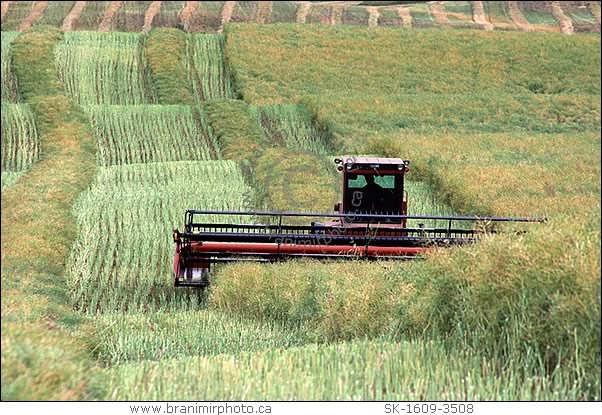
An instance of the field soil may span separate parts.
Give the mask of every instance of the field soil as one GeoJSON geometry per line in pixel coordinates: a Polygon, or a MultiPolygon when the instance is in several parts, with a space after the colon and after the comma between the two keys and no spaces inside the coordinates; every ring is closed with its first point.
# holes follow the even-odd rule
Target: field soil
{"type": "Polygon", "coordinates": [[[23,20],[19,26],[18,30],[23,31],[28,29],[41,18],[44,12],[48,6],[49,1],[36,1],[31,13],[23,20]]]}
{"type": "Polygon", "coordinates": [[[370,27],[374,27],[378,25],[379,15],[379,9],[376,7],[366,7],[367,12],[369,13],[368,26],[370,27]]]}
{"type": "Polygon", "coordinates": [[[180,19],[185,30],[190,31],[196,31],[199,29],[193,23],[195,19],[192,19],[193,14],[195,13],[199,6],[200,2],[198,1],[187,1],[185,6],[181,12],[180,19]]]}
{"type": "Polygon", "coordinates": [[[437,23],[443,27],[449,26],[449,21],[445,11],[443,2],[439,1],[433,1],[428,3],[431,12],[437,23]]]}
{"type": "Polygon", "coordinates": [[[533,31],[533,27],[531,25],[524,16],[517,1],[508,1],[508,11],[514,23],[520,30],[528,32],[533,31]]]}
{"type": "Polygon", "coordinates": [[[560,26],[561,33],[571,35],[569,34],[573,34],[574,30],[573,25],[571,20],[565,13],[561,5],[561,2],[557,1],[553,1],[551,4],[552,13],[554,17],[558,22],[560,26]]]}
{"type": "Polygon", "coordinates": [[[296,23],[305,23],[310,10],[312,6],[312,3],[308,1],[300,1],[298,2],[297,3],[297,8],[295,14],[295,19],[296,23]]]}
{"type": "Polygon", "coordinates": [[[69,13],[64,20],[62,26],[62,30],[66,32],[73,30],[73,25],[77,20],[85,8],[87,1],[77,1],[69,13]]]}
{"type": "Polygon", "coordinates": [[[255,23],[262,24],[266,23],[272,13],[273,1],[259,1],[256,11],[255,17],[254,19],[255,23]]]}
{"type": "Polygon", "coordinates": [[[113,21],[115,17],[124,3],[123,1],[111,1],[107,6],[103,15],[103,17],[98,29],[98,31],[103,32],[107,32],[112,30],[113,25],[113,21]]]}
{"type": "Polygon", "coordinates": [[[14,3],[11,1],[3,1],[1,2],[0,11],[0,18],[3,20],[9,9],[11,3],[14,3]]]}
{"type": "Polygon", "coordinates": [[[145,14],[144,18],[143,33],[148,33],[152,28],[153,21],[155,17],[159,12],[161,8],[162,1],[153,1],[149,6],[145,14]]]}
{"type": "Polygon", "coordinates": [[[218,32],[222,32],[225,24],[229,23],[232,17],[237,2],[235,1],[225,1],[220,12],[220,26],[218,30],[218,32]]]}
{"type": "Polygon", "coordinates": [[[412,27],[412,17],[409,9],[401,7],[396,10],[398,10],[398,14],[402,21],[403,26],[406,27],[412,27]]]}
{"type": "Polygon", "coordinates": [[[494,30],[494,25],[487,20],[484,10],[483,1],[470,1],[473,13],[473,21],[482,27],[486,30],[494,30]]]}

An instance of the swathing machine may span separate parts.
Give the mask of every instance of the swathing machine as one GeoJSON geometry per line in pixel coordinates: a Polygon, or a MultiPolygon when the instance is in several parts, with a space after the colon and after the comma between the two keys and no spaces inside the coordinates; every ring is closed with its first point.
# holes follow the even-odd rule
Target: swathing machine
{"type": "Polygon", "coordinates": [[[209,284],[209,272],[213,264],[237,261],[258,261],[271,262],[291,258],[305,257],[321,259],[361,258],[372,259],[412,259],[435,247],[448,247],[473,243],[485,232],[495,232],[495,225],[500,222],[544,222],[543,218],[517,218],[462,216],[408,216],[408,195],[404,187],[405,174],[409,171],[409,161],[396,158],[349,158],[334,160],[338,170],[342,173],[342,201],[336,204],[333,213],[264,212],[188,210],[185,214],[185,227],[183,232],[174,229],[173,236],[176,246],[173,268],[176,286],[190,286],[203,287],[209,284]],[[307,225],[289,224],[294,219],[298,222],[299,217],[307,218],[307,225]],[[252,218],[254,223],[241,223],[245,217],[252,218]]]}

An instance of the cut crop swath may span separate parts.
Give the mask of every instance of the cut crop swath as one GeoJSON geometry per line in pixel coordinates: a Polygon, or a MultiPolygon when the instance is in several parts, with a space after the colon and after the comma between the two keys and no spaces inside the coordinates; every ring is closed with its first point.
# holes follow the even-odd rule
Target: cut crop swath
{"type": "Polygon", "coordinates": [[[186,160],[208,160],[220,157],[213,133],[207,123],[204,113],[200,109],[187,106],[163,105],[142,105],[132,106],[107,105],[103,106],[87,106],[86,110],[90,116],[99,144],[99,161],[101,165],[141,163],[186,160]]]}
{"type": "Polygon", "coordinates": [[[81,104],[135,104],[152,103],[156,101],[154,95],[148,69],[144,60],[140,34],[130,33],[115,33],[74,32],[66,33],[64,39],[55,50],[59,76],[69,94],[81,104]]]}
{"type": "Polygon", "coordinates": [[[138,164],[102,168],[92,188],[80,197],[74,208],[79,224],[80,231],[68,264],[71,289],[76,308],[87,313],[110,311],[179,310],[197,308],[200,300],[198,293],[185,290],[174,290],[171,272],[174,248],[171,231],[182,224],[185,210],[193,208],[224,210],[245,210],[245,198],[250,192],[236,163],[230,161],[184,162],[138,164]]]}
{"type": "Polygon", "coordinates": [[[283,105],[261,106],[254,105],[249,107],[251,113],[259,122],[274,145],[286,147],[295,150],[301,149],[322,156],[332,154],[333,150],[329,146],[329,140],[324,132],[315,126],[312,121],[311,115],[304,107],[292,104],[285,104],[283,105]]]}
{"type": "Polygon", "coordinates": [[[191,35],[189,39],[189,57],[190,73],[192,80],[194,90],[197,97],[200,101],[221,98],[235,98],[235,92],[225,61],[224,52],[224,39],[222,35],[214,34],[201,34],[197,35],[191,35]]]}
{"type": "Polygon", "coordinates": [[[276,324],[220,312],[216,310],[203,309],[190,311],[137,313],[125,315],[117,313],[108,313],[95,318],[97,330],[101,338],[98,354],[99,359],[113,365],[142,360],[156,360],[176,357],[181,358],[226,354],[236,354],[273,349],[279,349],[302,345],[307,342],[307,338],[301,330],[286,329],[276,324]]]}
{"type": "Polygon", "coordinates": [[[37,158],[39,154],[39,141],[33,115],[27,104],[13,104],[3,103],[1,106],[1,146],[2,152],[1,161],[2,171],[21,172],[28,169],[37,158]]]}
{"type": "Polygon", "coordinates": [[[17,102],[18,98],[16,78],[12,70],[11,47],[12,43],[19,33],[17,32],[2,32],[1,41],[1,98],[2,102],[17,102]]]}
{"type": "Polygon", "coordinates": [[[551,382],[544,382],[540,376],[520,377],[513,375],[491,376],[497,369],[492,362],[454,350],[449,351],[439,342],[430,341],[396,342],[384,340],[371,341],[362,340],[331,345],[312,344],[286,350],[276,348],[256,353],[244,353],[238,356],[225,355],[162,360],[158,362],[143,362],[116,366],[108,371],[111,399],[133,400],[186,399],[228,400],[232,399],[255,400],[406,400],[480,400],[486,398],[494,400],[541,400],[554,399],[558,390],[573,391],[562,395],[569,399],[578,399],[576,388],[571,388],[570,378],[561,372],[556,373],[551,382]]]}

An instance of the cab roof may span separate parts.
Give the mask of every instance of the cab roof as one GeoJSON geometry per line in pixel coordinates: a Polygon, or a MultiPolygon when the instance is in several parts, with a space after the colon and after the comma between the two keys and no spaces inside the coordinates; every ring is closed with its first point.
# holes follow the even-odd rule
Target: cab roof
{"type": "Polygon", "coordinates": [[[404,160],[400,158],[390,158],[368,157],[350,157],[345,160],[346,163],[361,164],[367,164],[390,165],[395,165],[404,164],[404,160]]]}
{"type": "Polygon", "coordinates": [[[376,168],[398,168],[405,165],[406,167],[410,164],[409,160],[404,160],[400,158],[390,158],[368,157],[358,157],[349,156],[342,158],[338,158],[334,160],[336,164],[340,164],[347,167],[344,168],[367,168],[371,169],[376,168]]]}

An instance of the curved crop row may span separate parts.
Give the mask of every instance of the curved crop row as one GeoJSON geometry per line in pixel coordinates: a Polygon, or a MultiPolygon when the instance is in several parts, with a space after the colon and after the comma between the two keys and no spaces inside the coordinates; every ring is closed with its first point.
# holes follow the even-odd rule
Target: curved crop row
{"type": "Polygon", "coordinates": [[[182,227],[185,209],[245,210],[245,199],[250,191],[246,185],[236,163],[230,161],[218,162],[203,162],[186,161],[176,162],[140,164],[102,168],[93,186],[79,198],[74,210],[78,220],[80,231],[68,264],[72,296],[77,309],[89,314],[111,311],[184,310],[197,308],[201,299],[198,293],[182,290],[174,290],[171,272],[174,248],[171,230],[182,227]]]}
{"type": "Polygon", "coordinates": [[[202,110],[188,106],[164,105],[148,105],[122,106],[110,105],[108,106],[87,106],[86,109],[97,137],[99,164],[105,166],[116,164],[142,163],[187,160],[208,160],[220,157],[215,139],[202,110]]]}
{"type": "Polygon", "coordinates": [[[92,395],[87,376],[93,372],[84,341],[72,334],[75,328],[80,328],[83,321],[72,309],[65,280],[65,261],[76,234],[76,225],[71,213],[71,205],[80,192],[88,186],[95,172],[95,142],[86,124],[85,117],[71,100],[62,94],[55,70],[54,47],[61,41],[62,33],[52,28],[38,26],[20,35],[14,42],[13,57],[21,94],[32,110],[40,138],[42,151],[40,159],[11,187],[2,192],[2,247],[2,400],[25,400],[34,398],[42,400],[75,399],[89,399],[92,395]]]}
{"type": "Polygon", "coordinates": [[[294,210],[312,212],[330,212],[336,197],[336,178],[323,155],[297,147],[294,142],[306,142],[310,148],[316,147],[318,139],[312,135],[318,130],[311,125],[299,107],[275,107],[266,111],[274,111],[271,116],[272,129],[263,129],[258,118],[262,111],[256,108],[250,112],[248,105],[242,101],[224,100],[205,104],[209,121],[218,138],[224,157],[248,161],[252,168],[256,186],[259,190],[259,203],[275,210],[285,211],[294,210]],[[286,112],[295,120],[294,125],[286,126],[276,118],[279,111],[286,112]],[[306,136],[295,138],[287,135],[303,132],[306,136]],[[299,166],[308,166],[307,170],[299,166]]]}
{"type": "Polygon", "coordinates": [[[144,41],[144,50],[150,70],[153,83],[157,96],[158,104],[191,104],[195,102],[192,92],[192,86],[188,76],[187,34],[180,30],[168,28],[160,28],[152,31],[144,41]],[[165,58],[168,53],[170,58],[165,58]]]}
{"type": "Polygon", "coordinates": [[[27,170],[38,157],[40,151],[37,130],[33,115],[28,105],[24,104],[8,104],[2,103],[1,110],[1,162],[2,172],[7,171],[18,172],[27,170]]]}
{"type": "Polygon", "coordinates": [[[14,40],[18,35],[18,32],[2,32],[1,41],[1,102],[18,102],[18,95],[15,75],[12,68],[11,45],[14,40]]]}
{"type": "Polygon", "coordinates": [[[273,146],[282,147],[286,147],[290,149],[303,150],[317,155],[324,156],[332,155],[333,151],[331,144],[331,138],[323,129],[319,129],[313,121],[310,113],[302,106],[291,104],[282,104],[284,105],[261,106],[252,105],[248,107],[251,114],[263,128],[269,138],[273,146]]]}
{"type": "Polygon", "coordinates": [[[135,104],[154,103],[156,100],[151,86],[150,75],[144,58],[141,35],[125,33],[117,33],[71,32],[65,34],[64,39],[55,49],[59,77],[68,93],[80,104],[135,104]]]}
{"type": "Polygon", "coordinates": [[[198,99],[202,101],[219,98],[235,98],[235,92],[227,66],[225,65],[224,50],[224,38],[220,35],[206,35],[194,35],[189,38],[189,61],[190,67],[189,72],[192,78],[193,88],[198,99]]]}

